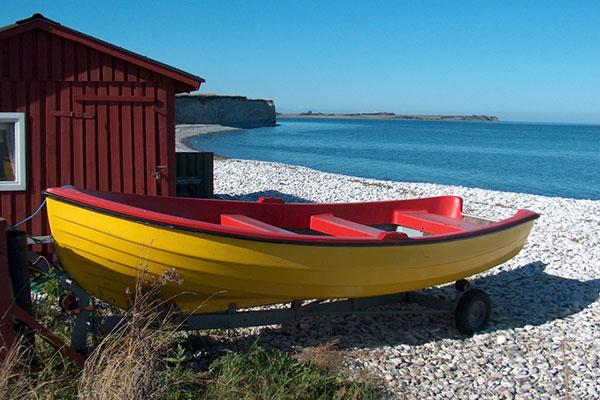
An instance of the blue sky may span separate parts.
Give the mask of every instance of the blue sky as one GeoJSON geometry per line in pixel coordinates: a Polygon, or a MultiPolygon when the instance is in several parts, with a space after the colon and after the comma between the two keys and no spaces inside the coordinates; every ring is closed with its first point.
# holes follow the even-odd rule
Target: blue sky
{"type": "Polygon", "coordinates": [[[5,1],[0,18],[0,27],[39,12],[61,24],[203,77],[202,93],[228,94],[273,99],[279,112],[388,112],[411,114],[488,114],[509,121],[600,123],[600,1],[347,1],[134,1],[5,1]]]}

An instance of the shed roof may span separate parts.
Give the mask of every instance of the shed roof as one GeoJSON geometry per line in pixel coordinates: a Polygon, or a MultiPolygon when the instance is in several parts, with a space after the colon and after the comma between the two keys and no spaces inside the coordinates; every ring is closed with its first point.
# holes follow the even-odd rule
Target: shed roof
{"type": "Polygon", "coordinates": [[[4,27],[0,27],[0,39],[4,39],[12,36],[21,34],[30,30],[39,29],[64,38],[76,42],[131,63],[163,75],[172,79],[181,84],[177,86],[178,92],[186,92],[198,90],[204,79],[176,68],[117,46],[64,26],[43,16],[42,14],[36,13],[29,18],[18,21],[15,23],[4,27]]]}

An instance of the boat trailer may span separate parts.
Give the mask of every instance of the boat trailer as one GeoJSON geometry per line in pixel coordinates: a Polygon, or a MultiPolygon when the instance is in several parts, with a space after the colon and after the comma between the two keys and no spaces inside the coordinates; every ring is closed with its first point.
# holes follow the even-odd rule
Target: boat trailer
{"type": "MultiPolygon", "coordinates": [[[[211,329],[226,329],[272,325],[290,325],[304,318],[319,316],[386,315],[429,314],[454,314],[455,325],[459,332],[470,335],[485,328],[491,313],[491,303],[487,294],[482,290],[470,288],[469,282],[463,279],[455,282],[456,294],[454,300],[446,300],[438,297],[417,292],[409,292],[363,298],[295,301],[275,307],[265,306],[239,310],[235,304],[231,304],[228,310],[221,312],[192,314],[183,316],[176,320],[178,330],[193,331],[211,329]],[[398,303],[411,303],[426,307],[429,310],[382,310],[374,308],[398,303]]],[[[127,319],[123,316],[94,316],[95,308],[92,304],[92,297],[63,271],[58,278],[61,286],[75,295],[66,301],[61,301],[61,305],[66,312],[74,317],[71,341],[71,347],[78,352],[85,352],[87,334],[93,332],[107,334],[122,325],[127,319]]]]}

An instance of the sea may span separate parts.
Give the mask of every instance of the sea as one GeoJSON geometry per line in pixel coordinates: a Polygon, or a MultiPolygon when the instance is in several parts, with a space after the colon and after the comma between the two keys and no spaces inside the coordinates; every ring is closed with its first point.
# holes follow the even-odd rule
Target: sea
{"type": "Polygon", "coordinates": [[[359,119],[279,118],[277,126],[208,134],[190,140],[190,145],[198,150],[211,152],[224,157],[278,162],[309,167],[317,170],[353,176],[395,181],[434,183],[567,198],[600,200],[600,125],[496,122],[393,120],[359,119]]]}

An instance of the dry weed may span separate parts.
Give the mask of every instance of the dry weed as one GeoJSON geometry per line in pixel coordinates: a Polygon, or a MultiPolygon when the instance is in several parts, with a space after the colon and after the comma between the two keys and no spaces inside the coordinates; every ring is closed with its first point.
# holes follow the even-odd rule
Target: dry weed
{"type": "Polygon", "coordinates": [[[170,384],[160,374],[165,369],[164,358],[174,339],[173,312],[166,308],[166,303],[160,296],[160,287],[169,281],[177,280],[173,271],[168,271],[149,284],[145,272],[136,282],[134,300],[131,308],[125,315],[124,321],[98,345],[88,359],[80,377],[78,385],[78,393],[80,398],[104,400],[113,399],[128,400],[162,399],[170,384]]]}
{"type": "Polygon", "coordinates": [[[65,367],[64,360],[59,352],[55,352],[53,357],[47,359],[44,365],[40,365],[35,361],[40,348],[32,349],[30,345],[23,345],[20,339],[7,353],[5,358],[0,366],[0,400],[18,399],[22,400],[33,399],[37,400],[52,399],[63,390],[68,391],[71,380],[65,367]],[[53,364],[59,364],[58,368],[53,364]]]}
{"type": "Polygon", "coordinates": [[[18,398],[22,397],[23,393],[19,393],[19,390],[12,383],[21,376],[20,367],[19,369],[20,358],[19,351],[20,347],[19,345],[15,345],[6,352],[4,361],[0,365],[0,399],[5,400],[3,399],[18,398]]]}
{"type": "Polygon", "coordinates": [[[324,344],[310,348],[304,348],[300,354],[298,354],[297,359],[301,362],[310,362],[323,371],[330,372],[338,371],[343,367],[344,355],[337,347],[338,339],[334,339],[324,344]]]}

